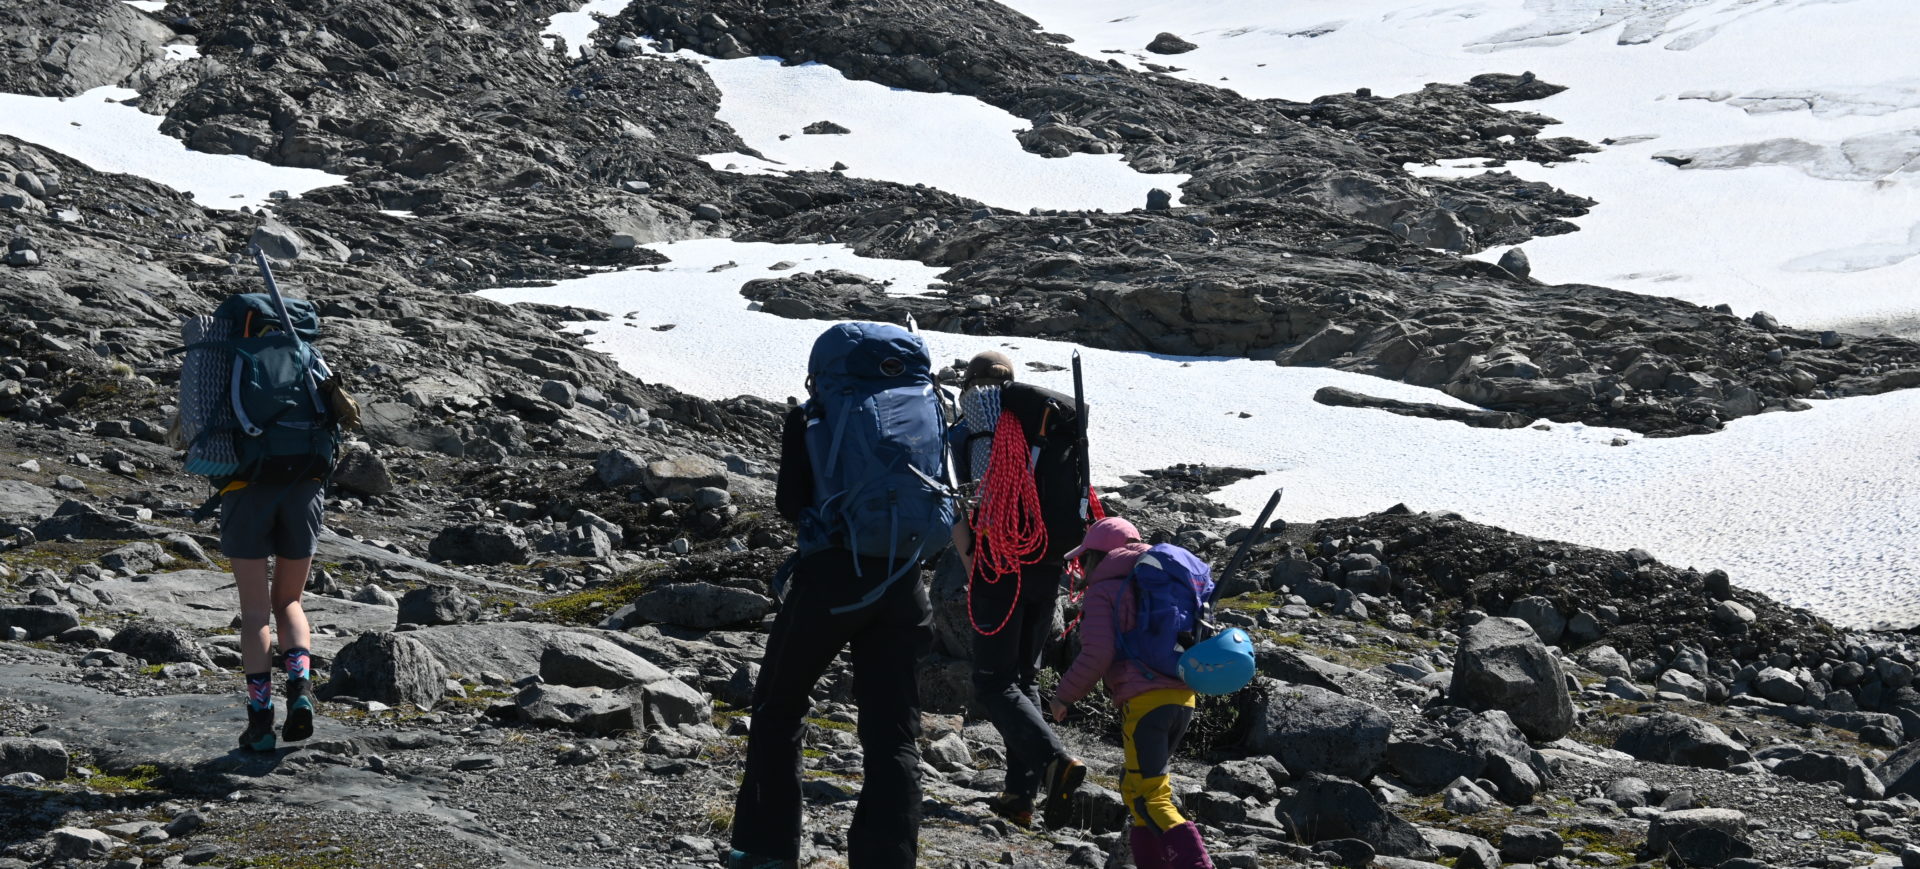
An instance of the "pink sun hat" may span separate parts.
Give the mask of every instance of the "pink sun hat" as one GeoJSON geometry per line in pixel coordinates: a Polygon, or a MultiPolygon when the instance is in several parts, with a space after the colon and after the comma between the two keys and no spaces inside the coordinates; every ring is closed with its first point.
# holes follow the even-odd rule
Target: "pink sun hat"
{"type": "Polygon", "coordinates": [[[1100,520],[1091,526],[1087,531],[1081,545],[1066,553],[1065,559],[1074,559],[1089,551],[1107,552],[1140,539],[1138,530],[1133,524],[1122,518],[1116,517],[1109,517],[1100,520]]]}

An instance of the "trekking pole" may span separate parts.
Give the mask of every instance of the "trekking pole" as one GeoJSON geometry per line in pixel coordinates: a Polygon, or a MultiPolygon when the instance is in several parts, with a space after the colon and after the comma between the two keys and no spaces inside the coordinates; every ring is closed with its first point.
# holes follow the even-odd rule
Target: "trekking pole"
{"type": "Polygon", "coordinates": [[[1207,602],[1209,611],[1213,601],[1218,595],[1220,590],[1238,570],[1265,529],[1272,514],[1282,499],[1285,488],[1281,488],[1274,491],[1249,532],[1229,561],[1207,602]]]}

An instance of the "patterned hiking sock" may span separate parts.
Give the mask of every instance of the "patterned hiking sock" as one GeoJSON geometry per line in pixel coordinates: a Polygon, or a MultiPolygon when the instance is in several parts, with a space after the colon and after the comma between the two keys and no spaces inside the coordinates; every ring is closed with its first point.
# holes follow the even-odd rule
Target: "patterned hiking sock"
{"type": "Polygon", "coordinates": [[[249,710],[269,709],[273,708],[272,693],[272,675],[270,671],[254,674],[246,674],[248,701],[249,710]]]}
{"type": "Polygon", "coordinates": [[[291,700],[305,695],[310,685],[310,651],[304,647],[295,647],[285,652],[284,659],[286,678],[286,695],[291,700]]]}

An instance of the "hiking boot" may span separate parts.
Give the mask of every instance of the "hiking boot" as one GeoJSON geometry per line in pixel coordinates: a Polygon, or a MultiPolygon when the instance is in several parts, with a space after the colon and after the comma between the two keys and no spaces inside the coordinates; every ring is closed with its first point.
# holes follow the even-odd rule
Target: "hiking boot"
{"type": "Polygon", "coordinates": [[[314,712],[312,701],[305,695],[295,697],[288,702],[288,713],[281,732],[282,738],[288,742],[299,742],[311,737],[314,731],[314,712]]]}
{"type": "Polygon", "coordinates": [[[738,850],[731,850],[728,862],[729,869],[797,869],[798,861],[778,858],[754,856],[738,850]]]}
{"type": "Polygon", "coordinates": [[[1043,820],[1047,829],[1056,830],[1065,826],[1072,820],[1073,796],[1086,778],[1087,770],[1083,763],[1075,757],[1061,755],[1049,762],[1043,774],[1046,790],[1042,812],[1043,820]]]}
{"type": "Polygon", "coordinates": [[[243,749],[262,752],[275,750],[276,740],[274,732],[274,707],[255,708],[250,705],[248,709],[248,726],[239,739],[239,746],[243,749]]]}
{"type": "Polygon", "coordinates": [[[993,814],[1022,829],[1032,829],[1034,807],[1032,798],[1003,792],[986,800],[986,805],[993,814]]]}

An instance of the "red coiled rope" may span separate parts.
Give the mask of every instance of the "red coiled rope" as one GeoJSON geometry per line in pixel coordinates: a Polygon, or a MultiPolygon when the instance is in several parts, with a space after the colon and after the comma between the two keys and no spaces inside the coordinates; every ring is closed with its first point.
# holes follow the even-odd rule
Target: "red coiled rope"
{"type": "Polygon", "coordinates": [[[1047,546],[1047,536],[1029,456],[1028,444],[1018,418],[1004,410],[997,421],[987,469],[980,482],[980,503],[968,521],[974,538],[972,569],[967,586],[967,602],[970,625],[983,636],[992,636],[1004,629],[1019,606],[1021,569],[1042,559],[1047,546]],[[995,585],[1010,574],[1015,578],[1013,601],[1005,617],[991,630],[983,629],[974,617],[972,594],[976,578],[995,585]]]}

